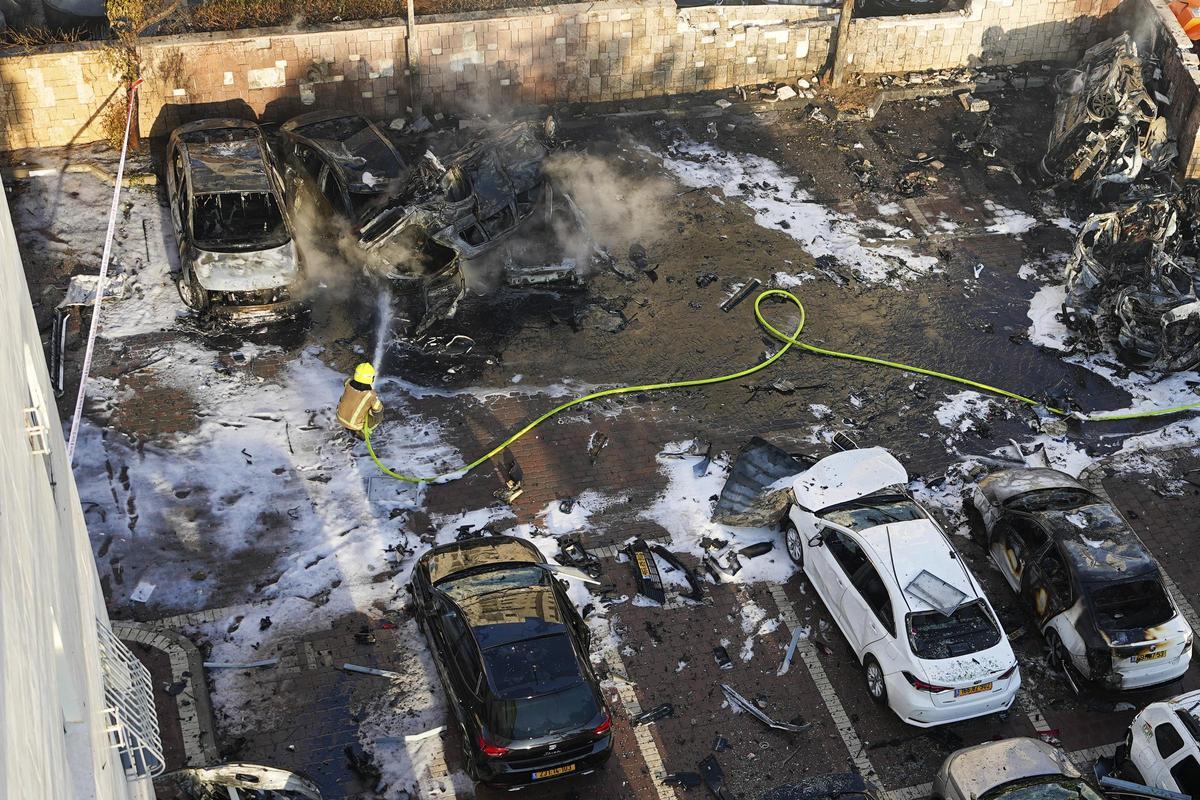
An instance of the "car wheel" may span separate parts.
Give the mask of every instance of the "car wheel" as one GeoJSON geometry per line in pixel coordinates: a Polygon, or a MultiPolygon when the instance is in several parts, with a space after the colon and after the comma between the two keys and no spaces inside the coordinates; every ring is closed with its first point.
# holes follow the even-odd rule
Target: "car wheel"
{"type": "Polygon", "coordinates": [[[785,542],[785,546],[789,556],[794,563],[803,569],[804,561],[803,541],[794,523],[788,522],[784,530],[785,542]]]}
{"type": "Polygon", "coordinates": [[[208,303],[207,294],[199,284],[194,273],[184,270],[177,279],[177,288],[182,302],[190,309],[201,312],[207,309],[208,303]]]}
{"type": "Polygon", "coordinates": [[[864,675],[868,692],[872,700],[881,705],[887,705],[887,692],[884,674],[881,667],[874,657],[868,655],[864,661],[864,675]]]}
{"type": "Polygon", "coordinates": [[[1065,648],[1060,637],[1054,629],[1050,628],[1045,632],[1045,639],[1048,649],[1047,660],[1050,667],[1057,671],[1065,671],[1069,657],[1066,653],[1065,648]]]}

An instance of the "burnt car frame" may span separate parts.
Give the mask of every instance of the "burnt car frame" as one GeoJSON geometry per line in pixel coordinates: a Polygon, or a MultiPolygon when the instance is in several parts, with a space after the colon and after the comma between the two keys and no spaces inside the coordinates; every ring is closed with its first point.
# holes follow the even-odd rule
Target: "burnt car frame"
{"type": "MultiPolygon", "coordinates": [[[[280,126],[280,144],[285,183],[296,215],[315,221],[318,237],[332,243],[371,274],[385,276],[401,294],[408,333],[420,333],[438,319],[451,316],[467,290],[458,262],[487,256],[524,224],[553,195],[542,166],[554,143],[556,126],[552,117],[541,123],[521,122],[441,158],[427,150],[418,158],[407,160],[380,129],[364,117],[336,110],[301,115],[280,126]]],[[[506,263],[506,281],[514,285],[579,282],[574,268],[529,268],[506,263]]],[[[577,213],[569,199],[559,205],[564,213],[577,213]]]]}
{"type": "Polygon", "coordinates": [[[297,297],[302,272],[285,203],[282,184],[263,133],[255,123],[236,119],[208,119],[186,124],[172,131],[166,150],[166,184],[180,262],[177,286],[183,303],[199,313],[248,324],[298,315],[306,307],[297,297]]]}
{"type": "Polygon", "coordinates": [[[409,585],[414,601],[416,617],[427,639],[461,739],[468,774],[472,779],[509,789],[589,773],[606,763],[612,751],[612,720],[588,658],[590,633],[559,579],[560,575],[596,582],[576,570],[545,563],[538,549],[525,540],[507,536],[481,536],[433,548],[418,559],[409,585]]]}
{"type": "Polygon", "coordinates": [[[1138,689],[1173,681],[1185,673],[1191,660],[1192,632],[1163,585],[1158,565],[1117,510],[1066,473],[1046,468],[1017,468],[995,472],[978,481],[964,507],[974,534],[1034,618],[1047,643],[1052,666],[1061,668],[1076,692],[1085,684],[1111,690],[1138,689]]]}

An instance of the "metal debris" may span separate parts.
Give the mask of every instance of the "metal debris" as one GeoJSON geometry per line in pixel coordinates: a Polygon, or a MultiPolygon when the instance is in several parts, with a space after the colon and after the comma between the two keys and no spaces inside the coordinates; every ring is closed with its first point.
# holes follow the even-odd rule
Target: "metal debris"
{"type": "Polygon", "coordinates": [[[655,543],[649,547],[654,554],[666,561],[670,566],[682,572],[690,587],[690,593],[684,596],[697,602],[703,599],[703,585],[692,570],[682,563],[678,557],[661,545],[655,543]]]}
{"type": "Polygon", "coordinates": [[[1157,195],[1111,212],[1093,215],[1083,224],[1067,266],[1067,294],[1063,306],[1063,323],[1100,345],[1109,347],[1130,364],[1163,372],[1186,370],[1200,364],[1200,303],[1196,294],[1200,271],[1190,254],[1197,244],[1195,219],[1200,190],[1192,188],[1176,196],[1157,195]]]}
{"type": "Polygon", "coordinates": [[[702,778],[710,793],[718,800],[733,800],[733,794],[726,789],[724,782],[724,774],[714,755],[710,754],[700,761],[698,767],[702,778]]]}
{"type": "Polygon", "coordinates": [[[674,716],[674,708],[672,704],[668,703],[664,703],[652,708],[644,711],[632,717],[630,721],[631,725],[635,727],[644,724],[648,724],[674,716]]]}
{"type": "Polygon", "coordinates": [[[713,521],[720,524],[744,527],[770,527],[778,524],[790,503],[790,485],[781,487],[774,486],[781,480],[801,473],[813,463],[810,459],[789,453],[759,437],[753,437],[739,452],[713,512],[713,521]]]}
{"type": "Polygon", "coordinates": [[[635,576],[639,593],[648,598],[660,604],[664,603],[666,599],[665,591],[660,572],[648,545],[640,536],[632,542],[626,549],[634,568],[635,576]]]}
{"type": "Polygon", "coordinates": [[[1086,51],[1077,68],[1060,75],[1056,82],[1058,98],[1047,151],[1039,166],[1043,175],[1058,184],[1090,185],[1096,194],[1108,183],[1128,184],[1145,171],[1160,171],[1169,167],[1177,154],[1176,144],[1169,140],[1166,119],[1159,116],[1157,102],[1145,84],[1145,64],[1139,55],[1137,46],[1127,32],[1120,36],[1098,44],[1086,51]]]}
{"type": "Polygon", "coordinates": [[[752,278],[733,295],[720,304],[720,309],[724,312],[729,312],[749,296],[762,285],[761,281],[757,278],[752,278]]]}
{"type": "Polygon", "coordinates": [[[779,722],[773,719],[727,684],[720,685],[731,705],[740,708],[753,716],[764,724],[773,729],[793,733],[803,733],[811,727],[811,723],[805,721],[798,724],[791,722],[779,722]]]}

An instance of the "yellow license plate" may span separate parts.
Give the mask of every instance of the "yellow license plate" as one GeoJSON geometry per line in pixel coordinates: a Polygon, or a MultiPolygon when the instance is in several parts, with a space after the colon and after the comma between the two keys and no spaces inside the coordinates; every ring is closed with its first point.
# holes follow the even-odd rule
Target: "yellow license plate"
{"type": "Polygon", "coordinates": [[[991,690],[994,684],[990,682],[975,686],[958,689],[955,690],[955,696],[957,697],[987,692],[991,690]]]}
{"type": "Polygon", "coordinates": [[[1166,649],[1153,652],[1148,652],[1140,653],[1134,656],[1135,663],[1140,663],[1146,661],[1164,658],[1167,654],[1166,649]]]}
{"type": "Polygon", "coordinates": [[[546,778],[555,777],[573,772],[577,769],[575,764],[569,764],[564,766],[548,770],[533,773],[533,779],[536,780],[546,778]]]}

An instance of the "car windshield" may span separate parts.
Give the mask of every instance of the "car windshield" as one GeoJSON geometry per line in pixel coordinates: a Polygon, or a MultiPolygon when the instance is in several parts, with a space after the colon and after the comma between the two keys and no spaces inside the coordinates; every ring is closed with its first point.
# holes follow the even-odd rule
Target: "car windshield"
{"type": "Polygon", "coordinates": [[[598,716],[600,709],[592,689],[588,682],[581,681],[558,692],[528,699],[494,700],[488,703],[487,724],[489,731],[505,739],[514,740],[537,738],[561,732],[584,728],[598,716]]]}
{"type": "Polygon", "coordinates": [[[960,605],[950,617],[938,611],[911,613],[907,615],[907,624],[911,649],[917,657],[931,660],[952,658],[988,649],[999,643],[1002,633],[982,599],[960,605]]]}
{"type": "Polygon", "coordinates": [[[1029,492],[1010,499],[1005,505],[1011,510],[1033,513],[1048,511],[1064,511],[1074,509],[1086,504],[1095,503],[1096,497],[1086,490],[1074,488],[1053,488],[1029,492]]]}
{"type": "Polygon", "coordinates": [[[1063,779],[1059,780],[1047,780],[1044,776],[1027,781],[1005,784],[982,794],[979,800],[1105,800],[1104,796],[1097,792],[1082,780],[1063,779]]]}
{"type": "Polygon", "coordinates": [[[835,506],[822,512],[820,516],[824,519],[852,530],[859,531],[891,523],[923,519],[925,516],[918,505],[910,499],[901,495],[889,495],[864,498],[835,506]]]}
{"type": "Polygon", "coordinates": [[[1161,584],[1156,580],[1137,580],[1119,583],[1103,583],[1089,588],[1097,623],[1102,630],[1123,630],[1152,627],[1166,622],[1174,616],[1174,610],[1161,584]]]}
{"type": "Polygon", "coordinates": [[[480,569],[438,584],[437,588],[456,602],[495,591],[516,588],[524,588],[543,584],[546,579],[546,573],[542,568],[535,565],[524,565],[516,567],[507,567],[502,565],[489,569],[480,569]]]}
{"type": "Polygon", "coordinates": [[[212,251],[230,251],[252,249],[269,249],[284,246],[290,238],[281,212],[273,194],[265,192],[222,192],[195,195],[192,225],[195,243],[200,249],[212,251]]]}

